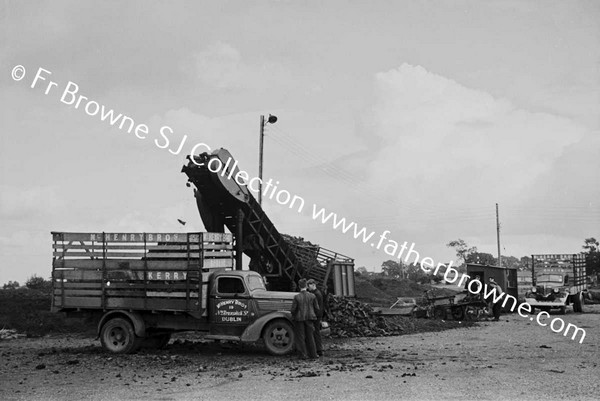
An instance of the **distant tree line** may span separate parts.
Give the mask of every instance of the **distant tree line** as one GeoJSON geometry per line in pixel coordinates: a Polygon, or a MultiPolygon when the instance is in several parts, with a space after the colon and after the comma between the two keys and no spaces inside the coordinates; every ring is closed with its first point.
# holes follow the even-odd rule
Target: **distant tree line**
{"type": "MultiPolygon", "coordinates": [[[[29,277],[25,283],[25,288],[29,289],[38,290],[51,290],[51,281],[38,276],[34,274],[33,276],[29,277]]],[[[22,288],[18,281],[10,281],[7,283],[3,284],[3,289],[8,290],[22,288]]]]}
{"type": "MultiPolygon", "coordinates": [[[[460,238],[452,241],[445,245],[455,250],[457,258],[456,268],[460,272],[466,272],[466,265],[470,263],[493,266],[498,266],[498,260],[492,254],[478,251],[477,247],[468,245],[465,241],[460,238]]],[[[381,275],[386,277],[398,279],[404,279],[421,283],[427,283],[431,280],[441,281],[441,277],[432,277],[424,272],[418,264],[407,264],[400,260],[387,260],[382,263],[381,268],[381,275]]],[[[593,237],[584,240],[583,251],[587,256],[588,275],[595,274],[600,274],[600,243],[593,237]]],[[[518,258],[513,256],[502,256],[502,267],[522,269],[531,270],[531,257],[527,256],[518,258]]],[[[365,266],[360,266],[354,270],[359,275],[371,275],[377,273],[370,273],[365,266]]]]}

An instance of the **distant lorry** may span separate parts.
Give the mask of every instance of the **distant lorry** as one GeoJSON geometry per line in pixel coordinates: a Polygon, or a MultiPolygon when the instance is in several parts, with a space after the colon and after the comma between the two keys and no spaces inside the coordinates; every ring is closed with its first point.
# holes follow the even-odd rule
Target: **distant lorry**
{"type": "Polygon", "coordinates": [[[532,255],[532,287],[525,295],[525,301],[532,306],[532,310],[539,309],[545,311],[549,311],[557,308],[561,314],[565,313],[568,306],[572,305],[574,312],[583,313],[584,300],[587,295],[586,260],[584,254],[547,254],[543,255],[532,255]]]}
{"type": "Polygon", "coordinates": [[[144,343],[160,347],[167,344],[173,332],[192,330],[206,332],[207,339],[252,343],[263,341],[268,352],[274,355],[282,355],[293,351],[294,335],[290,311],[295,293],[267,291],[263,277],[255,271],[232,270],[234,259],[231,233],[81,233],[53,232],[52,312],[65,312],[69,316],[89,317],[97,322],[97,331],[104,349],[113,353],[131,353],[144,343]]]}

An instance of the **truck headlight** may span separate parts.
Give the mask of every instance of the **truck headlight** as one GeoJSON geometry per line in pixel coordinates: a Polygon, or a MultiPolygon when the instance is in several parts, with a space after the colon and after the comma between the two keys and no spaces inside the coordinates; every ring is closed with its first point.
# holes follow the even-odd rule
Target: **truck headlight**
{"type": "Polygon", "coordinates": [[[559,288],[554,288],[553,291],[554,293],[558,293],[559,292],[559,288]]]}
{"type": "Polygon", "coordinates": [[[536,287],[532,287],[531,290],[532,293],[536,293],[537,292],[537,288],[536,287]]]}

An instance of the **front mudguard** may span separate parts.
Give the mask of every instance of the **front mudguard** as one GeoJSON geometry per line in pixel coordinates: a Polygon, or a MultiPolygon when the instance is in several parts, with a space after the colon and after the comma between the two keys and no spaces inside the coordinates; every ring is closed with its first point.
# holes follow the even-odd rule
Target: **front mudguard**
{"type": "Polygon", "coordinates": [[[292,317],[290,312],[280,311],[272,312],[259,318],[247,327],[242,334],[240,338],[241,341],[244,342],[252,343],[257,341],[261,338],[264,327],[270,322],[276,319],[284,319],[288,321],[293,325],[292,317]]]}

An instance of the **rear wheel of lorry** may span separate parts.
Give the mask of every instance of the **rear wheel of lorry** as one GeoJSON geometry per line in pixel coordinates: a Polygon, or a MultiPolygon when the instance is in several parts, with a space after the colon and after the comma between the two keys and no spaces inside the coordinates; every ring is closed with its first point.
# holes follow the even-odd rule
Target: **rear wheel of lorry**
{"type": "Polygon", "coordinates": [[[566,306],[563,306],[559,308],[559,312],[561,315],[565,315],[566,313],[566,306]]]}
{"type": "Polygon", "coordinates": [[[134,352],[141,344],[141,338],[137,337],[132,324],[127,319],[118,317],[108,320],[102,327],[100,337],[103,348],[109,352],[122,354],[134,352]]]}
{"type": "Polygon", "coordinates": [[[273,355],[284,355],[292,351],[294,344],[294,332],[292,324],[285,320],[276,320],[269,323],[265,328],[263,335],[263,339],[268,352],[273,355]]]}

